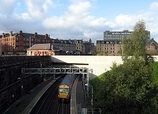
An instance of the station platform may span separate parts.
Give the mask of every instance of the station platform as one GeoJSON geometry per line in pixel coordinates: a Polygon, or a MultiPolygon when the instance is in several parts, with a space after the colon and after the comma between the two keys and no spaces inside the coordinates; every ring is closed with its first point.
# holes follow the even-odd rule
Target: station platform
{"type": "MultiPolygon", "coordinates": [[[[45,81],[38,85],[27,94],[21,98],[11,106],[8,110],[3,113],[4,114],[29,114],[32,109],[34,106],[45,92],[55,81],[56,80],[51,79],[47,79],[49,80],[45,81]]],[[[85,91],[83,89],[82,81],[80,80],[77,87],[76,95],[77,101],[78,110],[80,113],[83,108],[87,108],[87,98],[85,96],[85,91]]]]}
{"type": "Polygon", "coordinates": [[[29,113],[33,107],[44,93],[51,85],[53,83],[54,83],[55,80],[51,79],[47,79],[49,80],[45,81],[38,85],[27,94],[25,95],[16,102],[7,110],[2,114],[29,114],[29,113]]]}

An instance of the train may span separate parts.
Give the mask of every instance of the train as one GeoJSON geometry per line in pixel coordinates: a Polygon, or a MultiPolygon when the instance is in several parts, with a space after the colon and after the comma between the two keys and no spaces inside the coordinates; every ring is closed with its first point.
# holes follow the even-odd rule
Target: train
{"type": "Polygon", "coordinates": [[[62,81],[59,85],[58,92],[58,100],[61,104],[61,102],[68,103],[70,102],[71,93],[71,89],[75,78],[75,75],[71,74],[66,74],[66,75],[62,81]]]}

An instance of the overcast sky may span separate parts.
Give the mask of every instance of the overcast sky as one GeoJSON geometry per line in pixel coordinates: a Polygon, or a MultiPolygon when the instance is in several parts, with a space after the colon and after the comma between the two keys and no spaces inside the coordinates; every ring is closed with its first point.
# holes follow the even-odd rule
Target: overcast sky
{"type": "Polygon", "coordinates": [[[144,20],[146,24],[146,29],[151,32],[151,37],[155,39],[158,43],[158,0],[0,0],[0,33],[7,33],[11,31],[15,33],[19,32],[21,30],[26,33],[33,33],[37,32],[39,34],[49,34],[51,38],[68,39],[81,39],[89,41],[90,37],[94,43],[97,40],[103,40],[103,32],[107,30],[133,30],[134,25],[140,20],[144,20]]]}

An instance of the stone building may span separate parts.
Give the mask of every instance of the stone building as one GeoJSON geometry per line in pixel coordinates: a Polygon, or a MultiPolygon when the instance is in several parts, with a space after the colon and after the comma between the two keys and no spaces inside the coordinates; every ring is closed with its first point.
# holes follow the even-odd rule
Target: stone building
{"type": "Polygon", "coordinates": [[[62,51],[65,51],[65,54],[91,54],[92,47],[94,47],[94,43],[92,43],[91,39],[88,41],[79,40],[73,39],[75,40],[69,39],[70,40],[56,39],[52,39],[52,41],[51,41],[53,45],[53,46],[58,47],[60,47],[58,48],[62,51]]]}
{"type": "Polygon", "coordinates": [[[146,49],[148,54],[153,55],[158,55],[158,44],[153,38],[147,41],[146,49]]]}
{"type": "Polygon", "coordinates": [[[37,32],[33,33],[35,34],[28,33],[24,33],[21,31],[18,33],[13,33],[12,31],[9,33],[3,33],[1,37],[0,38],[1,48],[2,48],[1,50],[3,55],[26,55],[26,52],[28,48],[35,44],[42,43],[50,43],[50,38],[48,34],[44,35],[37,34],[37,32]]]}
{"type": "Polygon", "coordinates": [[[90,38],[89,41],[78,40],[74,40],[74,41],[76,45],[76,50],[78,54],[91,54],[92,53],[92,49],[94,46],[94,42],[93,44],[90,38]]]}
{"type": "Polygon", "coordinates": [[[83,44],[85,50],[84,51],[85,54],[92,54],[92,51],[94,47],[94,42],[93,44],[91,39],[88,40],[90,41],[84,41],[83,44]]]}
{"type": "Polygon", "coordinates": [[[2,55],[26,55],[27,49],[34,45],[34,44],[51,43],[52,43],[53,46],[57,48],[58,52],[57,50],[56,53],[61,54],[91,54],[92,48],[94,47],[94,43],[92,43],[91,39],[88,41],[79,40],[73,39],[75,40],[70,39],[66,40],[60,39],[56,39],[50,38],[49,34],[41,35],[36,32],[34,34],[30,33],[25,33],[21,31],[18,32],[20,33],[13,33],[12,31],[9,33],[4,33],[0,36],[0,40],[1,48],[2,55]]]}
{"type": "MultiPolygon", "coordinates": [[[[104,32],[104,36],[103,40],[97,40],[96,45],[96,51],[98,55],[104,55],[115,56],[122,55],[122,44],[121,46],[122,39],[126,37],[126,38],[130,38],[131,35],[133,31],[124,30],[122,31],[106,31],[104,32]]],[[[148,39],[150,40],[150,32],[148,31],[146,31],[148,35],[147,38],[148,39]]]]}
{"type": "Polygon", "coordinates": [[[121,42],[118,40],[97,40],[96,50],[98,55],[106,55],[113,56],[117,56],[121,54],[121,50],[120,52],[121,48],[121,42]]]}
{"type": "Polygon", "coordinates": [[[53,49],[53,45],[52,47],[51,43],[45,43],[41,44],[35,44],[29,48],[27,50],[27,56],[50,56],[55,55],[55,51],[53,49]]]}
{"type": "Polygon", "coordinates": [[[76,51],[76,46],[73,40],[69,39],[70,40],[56,39],[51,39],[51,42],[54,47],[59,48],[57,49],[61,52],[63,52],[63,54],[74,54],[72,53],[76,51]]]}

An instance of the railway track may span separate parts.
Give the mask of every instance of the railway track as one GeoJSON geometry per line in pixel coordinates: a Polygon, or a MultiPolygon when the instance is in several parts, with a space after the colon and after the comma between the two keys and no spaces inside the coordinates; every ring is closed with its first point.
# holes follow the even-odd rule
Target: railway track
{"type": "Polygon", "coordinates": [[[70,114],[70,103],[66,104],[65,105],[63,101],[62,103],[58,105],[58,108],[56,114],[70,114]]]}
{"type": "MultiPolygon", "coordinates": [[[[71,112],[70,111],[70,103],[65,103],[63,99],[62,102],[58,102],[58,89],[60,82],[61,84],[62,78],[58,80],[52,85],[50,87],[44,94],[31,111],[30,114],[71,114],[69,113],[73,114],[77,114],[75,113],[77,112],[73,113],[72,112],[74,112],[74,110],[71,110],[71,112]]],[[[78,80],[78,77],[74,82],[74,86],[76,86],[72,88],[76,89],[77,84],[78,80]]],[[[74,90],[74,92],[72,94],[73,98],[76,99],[74,98],[76,95],[76,90],[74,90]]]]}
{"type": "Polygon", "coordinates": [[[57,80],[53,85],[50,86],[50,87],[44,94],[34,107],[31,111],[30,114],[56,114],[57,107],[58,105],[57,96],[58,90],[58,86],[60,83],[62,79],[57,80]]]}
{"type": "Polygon", "coordinates": [[[76,90],[79,79],[79,77],[77,77],[76,80],[75,79],[72,89],[73,87],[71,94],[71,103],[70,106],[71,104],[71,109],[69,114],[77,114],[77,109],[76,96],[76,90]]]}
{"type": "Polygon", "coordinates": [[[79,77],[77,77],[74,81],[73,85],[72,89],[73,88],[71,92],[71,101],[70,99],[71,102],[67,104],[64,104],[64,101],[62,100],[61,104],[58,105],[58,110],[56,114],[77,114],[77,111],[76,106],[77,108],[76,103],[76,88],[78,83],[79,77]]]}

